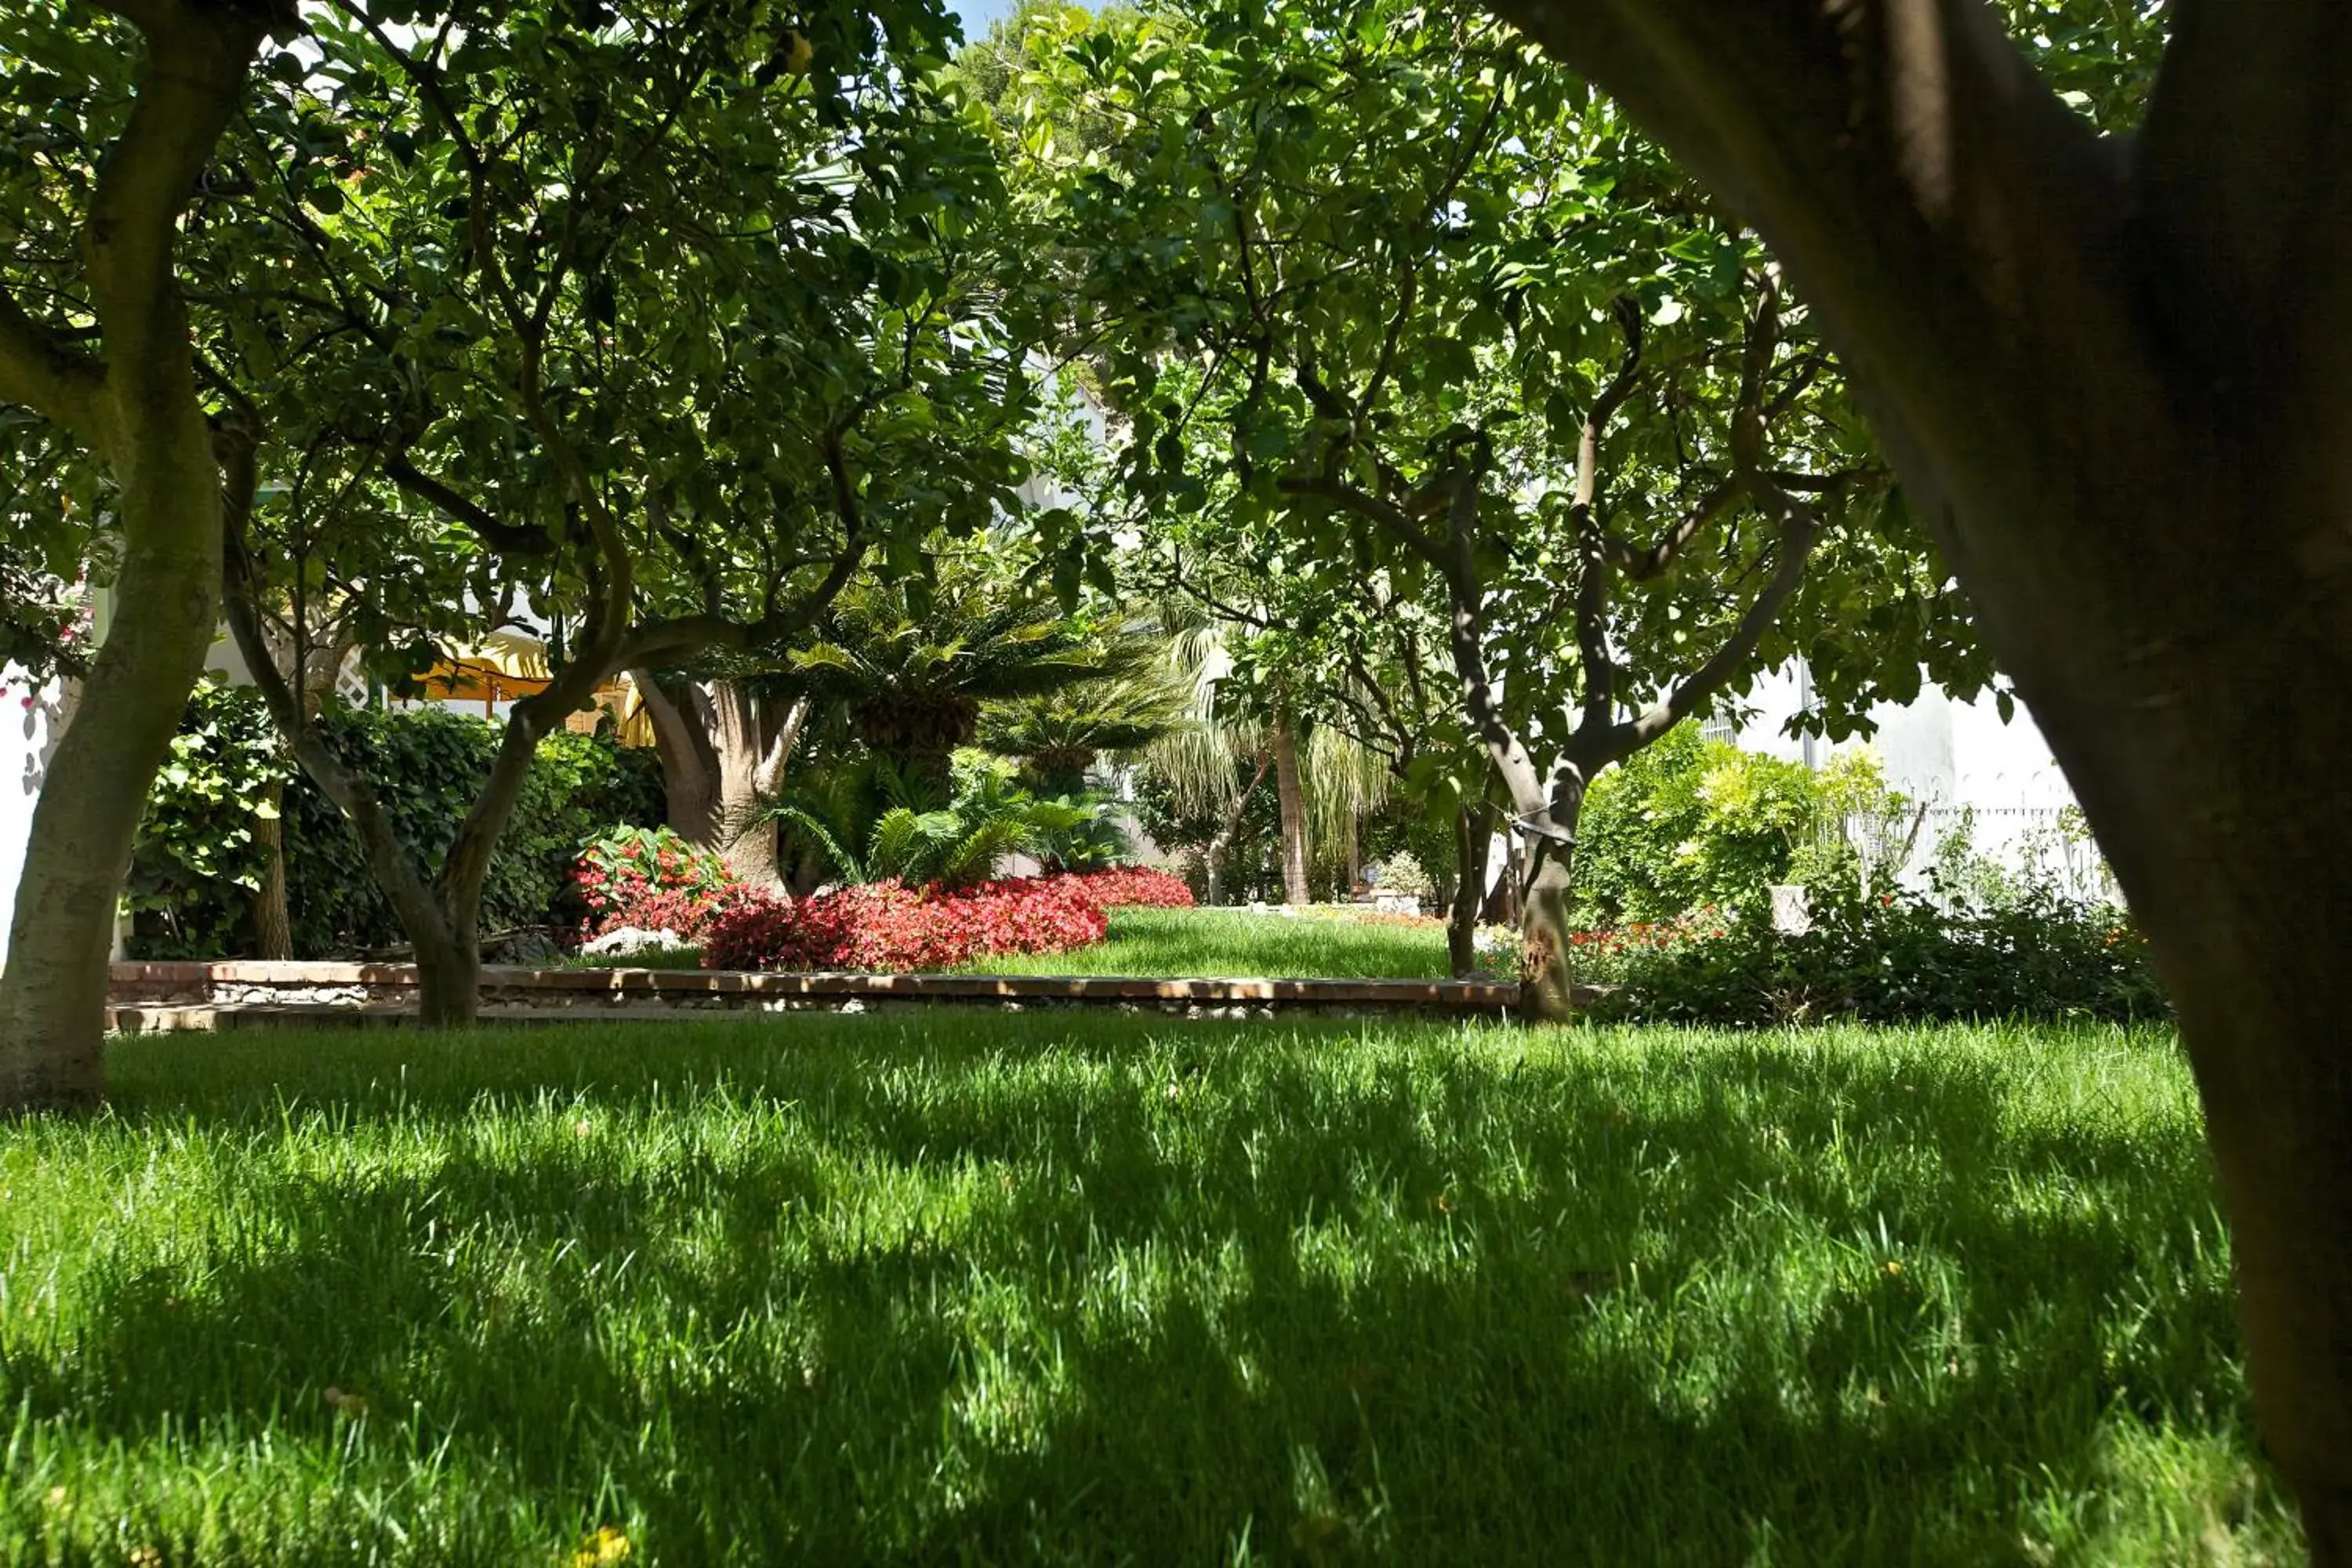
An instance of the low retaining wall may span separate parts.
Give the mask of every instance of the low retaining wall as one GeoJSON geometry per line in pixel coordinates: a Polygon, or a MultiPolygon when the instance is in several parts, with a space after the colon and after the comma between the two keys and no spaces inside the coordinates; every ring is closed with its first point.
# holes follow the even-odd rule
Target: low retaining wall
{"type": "MultiPolygon", "coordinates": [[[[484,1016],[649,1016],[732,1012],[865,1011],[879,1006],[982,1004],[1014,1011],[1034,1006],[1106,1006],[1197,1017],[1270,1017],[1280,1012],[1402,1013],[1466,1016],[1503,1014],[1517,1006],[1516,984],[1470,981],[1263,979],[1169,979],[1083,976],[800,973],[691,970],[598,969],[541,970],[486,965],[480,998],[484,1016]]],[[[149,962],[113,964],[110,995],[118,1028],[139,1029],[215,1026],[235,1013],[260,1019],[320,1021],[341,1013],[386,1019],[415,1013],[418,994],[417,971],[405,964],[229,962],[149,962]]]]}

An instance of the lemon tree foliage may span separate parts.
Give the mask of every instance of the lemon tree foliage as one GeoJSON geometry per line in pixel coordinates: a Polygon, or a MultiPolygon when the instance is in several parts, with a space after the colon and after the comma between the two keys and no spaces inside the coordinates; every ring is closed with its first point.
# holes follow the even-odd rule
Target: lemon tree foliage
{"type": "Polygon", "coordinates": [[[1808,319],[1759,245],[1583,85],[1480,11],[1376,2],[1231,7],[1094,26],[1068,14],[1033,14],[1025,83],[997,97],[1034,199],[1055,214],[1071,303],[1061,327],[1116,412],[1118,506],[1093,519],[1098,533],[1146,518],[1170,580],[1255,629],[1254,656],[1315,672],[1330,717],[1380,746],[1443,807],[1496,793],[1528,851],[1527,905],[1538,984],[1564,1006],[1569,841],[1591,777],[1691,715],[1738,697],[1759,672],[1806,656],[1825,700],[1812,723],[1850,732],[1875,700],[1916,696],[1924,668],[1964,693],[1991,679],[1941,569],[1928,558],[1808,319]]]}

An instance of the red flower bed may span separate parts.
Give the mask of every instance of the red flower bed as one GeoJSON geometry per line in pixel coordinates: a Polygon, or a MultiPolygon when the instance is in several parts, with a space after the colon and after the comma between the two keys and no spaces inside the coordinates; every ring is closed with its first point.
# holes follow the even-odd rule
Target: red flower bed
{"type": "Polygon", "coordinates": [[[703,963],[710,968],[784,971],[910,971],[948,967],[990,953],[1053,953],[1100,942],[1108,930],[1104,907],[1087,877],[1060,876],[992,882],[963,889],[912,889],[893,881],[864,884],[788,904],[764,898],[721,912],[705,933],[703,963]]]}
{"type": "Polygon", "coordinates": [[[762,896],[739,879],[720,857],[694,848],[667,829],[622,828],[587,847],[572,874],[592,915],[582,935],[589,940],[624,927],[667,931],[691,941],[699,939],[718,916],[757,901],[762,896]]]}
{"type": "Polygon", "coordinates": [[[1164,871],[1142,868],[1115,868],[1070,875],[1066,879],[1080,883],[1102,908],[1135,907],[1191,908],[1197,902],[1184,879],[1164,871]]]}

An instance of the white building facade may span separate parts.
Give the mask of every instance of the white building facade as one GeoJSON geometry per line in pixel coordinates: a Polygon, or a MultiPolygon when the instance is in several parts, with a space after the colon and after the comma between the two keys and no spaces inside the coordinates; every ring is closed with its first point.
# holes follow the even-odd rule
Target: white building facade
{"type": "Polygon", "coordinates": [[[1870,711],[1875,733],[1840,742],[1789,734],[1789,722],[1811,705],[1810,681],[1801,663],[1763,677],[1743,700],[1738,719],[1712,721],[1706,731],[1757,752],[1819,767],[1846,751],[1867,747],[1877,752],[1886,784],[1926,815],[1901,875],[1907,885],[1919,885],[1937,844],[1954,832],[1966,832],[1972,850],[2012,872],[2033,870],[2084,896],[2112,896],[2095,852],[2084,839],[2075,796],[2021,700],[2005,721],[1990,690],[1963,702],[1930,683],[1907,705],[1882,704],[1870,711]]]}

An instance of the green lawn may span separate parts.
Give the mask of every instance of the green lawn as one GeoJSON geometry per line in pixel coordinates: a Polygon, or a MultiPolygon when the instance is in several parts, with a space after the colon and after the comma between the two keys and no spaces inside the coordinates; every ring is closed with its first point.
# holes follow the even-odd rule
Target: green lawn
{"type": "Polygon", "coordinates": [[[633,1564],[931,1563],[2248,1563],[2292,1560],[2296,1534],[2253,1462],[2214,1202],[2190,1083],[2164,1035],[1958,1028],[1751,1036],[1382,1025],[1225,1026],[1106,1016],[935,1012],[421,1037],[369,1032],[120,1042],[108,1115],[0,1130],[0,1371],[11,1427],[0,1491],[0,1563],[570,1564],[593,1530],[633,1564]]]}
{"type": "MultiPolygon", "coordinates": [[[[1124,908],[1109,911],[1108,940],[1093,947],[1059,954],[992,955],[959,966],[959,972],[1005,974],[1093,974],[1159,977],[1445,978],[1449,973],[1444,927],[1381,924],[1329,918],[1294,918],[1229,909],[1124,908]]],[[[562,962],[564,967],[698,967],[698,949],[663,958],[574,956],[562,962]]]]}
{"type": "Polygon", "coordinates": [[[1402,926],[1325,918],[1295,918],[1228,909],[1127,908],[1110,911],[1108,939],[1096,946],[1059,954],[988,957],[961,967],[971,973],[1196,977],[1444,978],[1449,973],[1444,931],[1441,925],[1402,926]]]}

